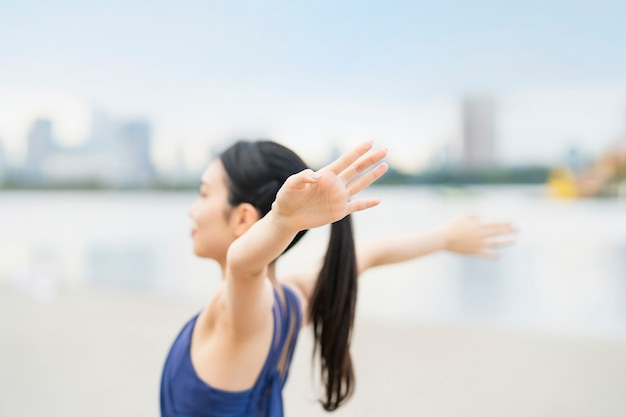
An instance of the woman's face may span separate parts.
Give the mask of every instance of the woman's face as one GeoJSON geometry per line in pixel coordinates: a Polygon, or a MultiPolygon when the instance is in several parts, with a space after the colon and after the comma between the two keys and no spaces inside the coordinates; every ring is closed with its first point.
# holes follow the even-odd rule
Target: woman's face
{"type": "Polygon", "coordinates": [[[197,256],[214,259],[220,263],[224,262],[228,248],[236,237],[229,221],[230,206],[227,199],[228,195],[225,179],[225,171],[220,160],[216,159],[209,166],[202,175],[201,180],[200,194],[189,209],[189,214],[193,223],[191,232],[193,241],[194,252],[197,256]]]}

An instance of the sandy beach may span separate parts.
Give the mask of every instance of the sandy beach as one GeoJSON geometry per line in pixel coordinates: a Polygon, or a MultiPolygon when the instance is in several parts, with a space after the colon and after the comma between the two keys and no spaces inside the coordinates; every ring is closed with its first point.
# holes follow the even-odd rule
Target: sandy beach
{"type": "MultiPolygon", "coordinates": [[[[358,316],[352,349],[357,375],[357,388],[352,401],[332,415],[349,416],[426,415],[431,416],[623,416],[626,412],[626,341],[621,339],[562,335],[453,323],[388,322],[358,316]]],[[[37,302],[10,285],[0,286],[0,415],[8,417],[35,416],[91,417],[106,416],[157,416],[159,379],[162,364],[171,341],[184,322],[202,306],[202,300],[188,297],[168,297],[142,292],[81,286],[61,290],[51,302],[37,302]]],[[[310,366],[311,338],[306,329],[301,335],[285,392],[285,407],[288,416],[328,416],[318,404],[310,366]]]]}

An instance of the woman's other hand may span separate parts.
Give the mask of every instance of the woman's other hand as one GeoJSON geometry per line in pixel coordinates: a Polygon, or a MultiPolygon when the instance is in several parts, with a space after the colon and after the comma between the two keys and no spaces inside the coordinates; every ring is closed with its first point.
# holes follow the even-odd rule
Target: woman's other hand
{"type": "Polygon", "coordinates": [[[512,244],[514,239],[511,235],[517,231],[515,229],[510,222],[484,222],[474,215],[465,215],[452,220],[445,224],[442,228],[444,239],[445,250],[460,254],[478,256],[495,259],[498,255],[494,248],[512,244]]]}

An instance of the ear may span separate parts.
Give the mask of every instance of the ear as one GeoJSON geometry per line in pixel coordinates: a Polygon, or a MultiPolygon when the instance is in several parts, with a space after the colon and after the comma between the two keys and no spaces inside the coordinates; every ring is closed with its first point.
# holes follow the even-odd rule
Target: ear
{"type": "Polygon", "coordinates": [[[234,233],[236,237],[240,236],[248,230],[255,222],[259,220],[259,215],[255,207],[248,203],[242,203],[232,210],[230,218],[230,224],[234,233]]]}

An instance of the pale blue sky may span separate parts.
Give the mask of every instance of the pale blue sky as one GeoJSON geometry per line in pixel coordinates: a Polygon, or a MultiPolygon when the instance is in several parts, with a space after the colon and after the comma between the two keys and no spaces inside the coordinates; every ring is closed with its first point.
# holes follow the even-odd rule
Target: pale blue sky
{"type": "Polygon", "coordinates": [[[24,152],[20,141],[33,116],[51,117],[55,122],[57,136],[69,144],[85,136],[92,106],[122,118],[140,116],[149,119],[155,127],[155,158],[165,166],[171,163],[174,146],[184,146],[190,162],[212,143],[238,136],[268,136],[289,144],[311,161],[320,156],[318,150],[336,142],[344,146],[370,137],[390,149],[390,158],[408,166],[423,163],[441,144],[454,142],[459,136],[458,101],[466,93],[492,94],[498,104],[498,152],[506,162],[556,159],[569,144],[597,152],[626,130],[626,1],[429,2],[417,1],[205,1],[151,2],[0,1],[0,136],[11,153],[24,152]]]}

